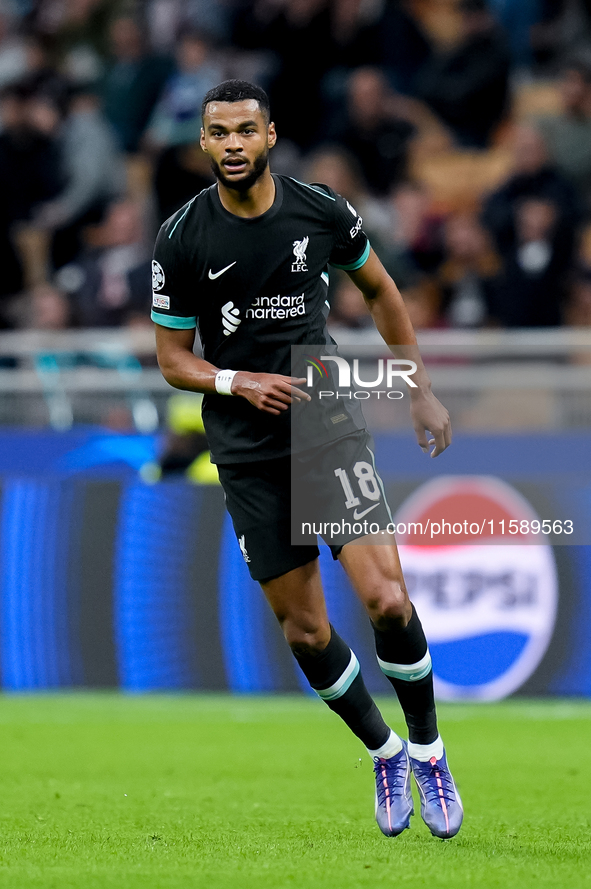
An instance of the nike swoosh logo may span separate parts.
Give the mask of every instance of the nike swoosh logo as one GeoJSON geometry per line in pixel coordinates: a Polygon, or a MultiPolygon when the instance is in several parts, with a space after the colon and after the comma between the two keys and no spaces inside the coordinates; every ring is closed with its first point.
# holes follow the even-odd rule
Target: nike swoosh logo
{"type": "Polygon", "coordinates": [[[236,264],[237,261],[235,261],[217,273],[213,273],[211,269],[209,271],[209,279],[212,280],[216,279],[236,264]]]}
{"type": "Polygon", "coordinates": [[[376,508],[380,504],[378,503],[375,504],[364,511],[360,513],[358,513],[357,509],[355,510],[353,515],[355,520],[359,520],[360,519],[376,508]]]}

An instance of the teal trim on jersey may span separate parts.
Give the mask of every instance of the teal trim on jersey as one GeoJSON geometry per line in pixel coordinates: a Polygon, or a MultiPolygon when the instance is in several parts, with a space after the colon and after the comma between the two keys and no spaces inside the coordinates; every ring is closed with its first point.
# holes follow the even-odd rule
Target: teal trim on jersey
{"type": "Polygon", "coordinates": [[[304,183],[299,180],[295,179],[294,177],[290,177],[293,181],[311,190],[312,190],[330,200],[334,202],[336,201],[336,199],[322,190],[311,185],[304,183]]]}
{"type": "Polygon", "coordinates": [[[421,660],[414,664],[398,664],[385,662],[378,657],[379,666],[383,673],[387,676],[401,680],[412,682],[422,679],[428,675],[432,668],[431,657],[428,649],[426,653],[421,660]]]}
{"type": "Polygon", "coordinates": [[[363,253],[359,259],[352,263],[344,265],[340,265],[335,263],[331,263],[332,266],[338,269],[346,271],[353,271],[357,270],[363,266],[367,261],[369,257],[371,248],[369,241],[368,241],[365,248],[363,253]]]}
{"type": "Polygon", "coordinates": [[[329,277],[328,273],[324,272],[320,276],[327,286],[329,285],[329,277]]]}
{"type": "Polygon", "coordinates": [[[179,224],[184,218],[187,214],[195,198],[191,199],[182,215],[179,218],[173,227],[171,231],[168,236],[170,240],[176,228],[179,224]]]}
{"type": "Polygon", "coordinates": [[[196,317],[185,317],[165,315],[152,310],[151,315],[152,320],[161,326],[174,329],[190,329],[196,327],[196,317]]]}

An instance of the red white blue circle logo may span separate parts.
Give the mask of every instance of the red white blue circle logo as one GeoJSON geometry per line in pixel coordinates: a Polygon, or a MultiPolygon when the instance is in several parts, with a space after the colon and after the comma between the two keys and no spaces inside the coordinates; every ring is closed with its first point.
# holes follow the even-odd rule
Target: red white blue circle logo
{"type": "Polygon", "coordinates": [[[401,561],[410,596],[416,606],[427,636],[432,656],[436,693],[443,700],[496,700],[513,693],[532,675],[546,652],[554,630],[558,597],[557,573],[553,551],[541,535],[521,534],[511,537],[507,532],[511,521],[524,528],[539,519],[532,507],[518,491],[500,479],[484,476],[441,477],[422,485],[401,507],[396,516],[401,561]],[[418,522],[425,528],[440,527],[444,521],[449,523],[449,532],[444,536],[414,533],[418,522]],[[400,534],[401,522],[404,528],[415,523],[412,533],[400,534]]]}

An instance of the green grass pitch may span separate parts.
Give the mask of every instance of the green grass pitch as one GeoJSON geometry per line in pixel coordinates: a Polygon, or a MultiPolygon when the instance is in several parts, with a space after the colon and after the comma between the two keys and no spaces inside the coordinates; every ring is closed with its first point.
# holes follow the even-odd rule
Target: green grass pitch
{"type": "MultiPolygon", "coordinates": [[[[340,721],[317,700],[302,697],[156,696],[130,697],[106,694],[3,696],[0,701],[0,886],[12,889],[242,889],[351,889],[355,887],[426,889],[477,887],[577,889],[591,885],[591,702],[510,702],[488,705],[441,705],[440,726],[467,811],[464,826],[457,838],[446,842],[432,838],[417,813],[409,830],[396,839],[383,838],[373,819],[373,774],[368,756],[340,721]]],[[[379,701],[387,718],[401,729],[400,711],[391,698],[379,701]]]]}

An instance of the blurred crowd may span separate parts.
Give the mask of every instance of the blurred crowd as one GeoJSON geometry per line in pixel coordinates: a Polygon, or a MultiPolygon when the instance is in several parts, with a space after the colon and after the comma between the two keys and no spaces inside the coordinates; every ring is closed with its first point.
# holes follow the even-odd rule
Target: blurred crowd
{"type": "MultiPolygon", "coordinates": [[[[151,246],[159,224],[213,180],[208,161],[199,148],[200,106],[206,90],[230,76],[255,81],[268,90],[280,140],[271,157],[273,170],[310,182],[326,182],[358,208],[374,248],[400,287],[417,328],[531,327],[591,324],[591,0],[121,0],[0,0],[0,327],[49,329],[149,324],[151,246]]],[[[334,327],[363,328],[370,322],[361,297],[346,276],[332,272],[330,294],[334,327]]]]}

